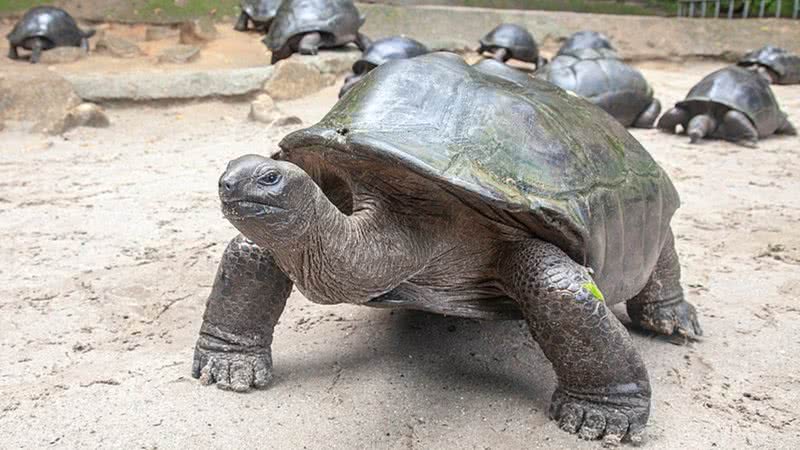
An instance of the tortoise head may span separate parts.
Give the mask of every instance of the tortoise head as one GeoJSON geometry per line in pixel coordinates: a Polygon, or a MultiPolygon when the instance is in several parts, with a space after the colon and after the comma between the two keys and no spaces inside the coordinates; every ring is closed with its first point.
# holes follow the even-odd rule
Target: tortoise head
{"type": "Polygon", "coordinates": [[[273,246],[294,241],[305,233],[313,218],[315,199],[321,192],[310,176],[296,165],[256,155],[245,155],[230,162],[219,180],[219,192],[224,216],[244,235],[257,243],[266,244],[273,246]]]}

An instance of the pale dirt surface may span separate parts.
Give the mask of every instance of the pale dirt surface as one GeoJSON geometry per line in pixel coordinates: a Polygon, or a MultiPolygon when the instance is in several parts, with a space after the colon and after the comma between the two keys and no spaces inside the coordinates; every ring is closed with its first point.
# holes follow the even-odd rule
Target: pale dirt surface
{"type": "MultiPolygon", "coordinates": [[[[113,125],[107,129],[79,129],[57,138],[0,131],[0,447],[212,448],[599,448],[564,433],[545,415],[554,384],[553,371],[521,322],[483,322],[351,306],[316,306],[294,292],[276,331],[274,347],[275,381],[268,390],[241,395],[199,385],[190,375],[192,353],[206,298],[223,248],[236,233],[219,212],[215,182],[228,160],[247,152],[270,153],[285,132],[246,121],[248,105],[219,102],[108,110],[113,125]]],[[[718,141],[690,147],[688,139],[648,130],[633,131],[671,175],[684,201],[674,221],[688,299],[697,306],[706,335],[702,342],[682,347],[635,331],[634,338],[647,363],[655,393],[645,449],[799,448],[800,336],[800,230],[800,138],[774,137],[753,150],[718,141]]],[[[660,63],[643,67],[666,108],[681,97],[694,82],[719,65],[707,63],[683,66],[660,63]]],[[[312,124],[334,103],[338,85],[280,107],[312,124]]],[[[800,123],[800,86],[774,88],[795,123],[800,123]]]]}

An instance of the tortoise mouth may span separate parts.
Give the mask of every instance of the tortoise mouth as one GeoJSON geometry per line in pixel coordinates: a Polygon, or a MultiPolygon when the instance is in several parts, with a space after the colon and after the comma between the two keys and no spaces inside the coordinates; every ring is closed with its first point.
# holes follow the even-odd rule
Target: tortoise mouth
{"type": "Polygon", "coordinates": [[[246,200],[222,201],[222,212],[227,219],[233,221],[245,221],[243,220],[262,218],[277,213],[286,211],[286,209],[281,207],[275,206],[265,202],[250,199],[246,200]]]}

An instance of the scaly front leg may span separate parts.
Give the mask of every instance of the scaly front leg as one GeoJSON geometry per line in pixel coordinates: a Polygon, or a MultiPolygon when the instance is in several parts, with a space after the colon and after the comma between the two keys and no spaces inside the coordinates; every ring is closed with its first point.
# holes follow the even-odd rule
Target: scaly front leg
{"type": "Polygon", "coordinates": [[[265,388],[272,377],[271,347],[274,328],[292,289],[292,283],[278,267],[269,253],[244,237],[239,236],[232,240],[224,252],[211,293],[208,299],[199,338],[195,349],[192,375],[204,384],[216,383],[219,388],[243,392],[256,388],[265,388]]]}
{"type": "Polygon", "coordinates": [[[551,401],[550,416],[559,422],[560,427],[585,439],[604,439],[610,443],[616,443],[627,437],[634,441],[639,439],[649,416],[651,390],[645,366],[625,328],[607,308],[602,295],[586,269],[572,260],[556,246],[535,239],[511,245],[500,260],[499,272],[507,294],[518,302],[532,334],[555,369],[559,383],[551,401]]]}

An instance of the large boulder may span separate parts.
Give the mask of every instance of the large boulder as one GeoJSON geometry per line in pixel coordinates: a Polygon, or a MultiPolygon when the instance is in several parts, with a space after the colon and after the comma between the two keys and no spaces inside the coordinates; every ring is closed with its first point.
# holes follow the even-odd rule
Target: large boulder
{"type": "Polygon", "coordinates": [[[71,84],[54,72],[49,70],[42,66],[32,66],[16,67],[12,70],[0,71],[0,120],[7,122],[19,122],[33,124],[32,130],[48,132],[61,121],[65,118],[69,111],[81,104],[81,99],[75,92],[71,84]]]}

